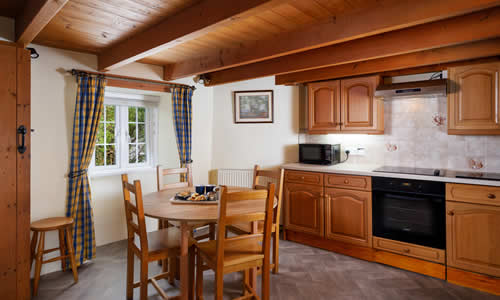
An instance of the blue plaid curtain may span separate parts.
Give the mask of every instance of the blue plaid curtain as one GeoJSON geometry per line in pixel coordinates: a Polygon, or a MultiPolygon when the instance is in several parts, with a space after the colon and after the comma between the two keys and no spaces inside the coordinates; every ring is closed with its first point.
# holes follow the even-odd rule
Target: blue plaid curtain
{"type": "Polygon", "coordinates": [[[75,253],[75,258],[78,265],[82,264],[86,260],[95,258],[95,237],[93,215],[93,211],[91,205],[91,193],[87,174],[87,170],[90,165],[95,146],[99,122],[103,110],[104,92],[106,81],[103,77],[88,76],[80,74],[77,79],[78,86],[76,98],[76,105],[74,115],[73,137],[71,158],[66,216],[74,219],[73,238],[75,253]]]}
{"type": "MultiPolygon", "coordinates": [[[[192,117],[192,100],[193,90],[189,88],[181,87],[173,88],[172,103],[177,144],[181,167],[185,167],[187,164],[192,162],[191,157],[192,117]]],[[[185,181],[186,179],[183,173],[180,181],[185,181]]]]}

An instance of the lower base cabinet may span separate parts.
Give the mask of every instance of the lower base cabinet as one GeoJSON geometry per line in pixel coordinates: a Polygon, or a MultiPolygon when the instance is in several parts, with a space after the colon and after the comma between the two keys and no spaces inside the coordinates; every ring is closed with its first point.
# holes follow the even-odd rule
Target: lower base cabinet
{"type": "Polygon", "coordinates": [[[447,201],[447,266],[453,267],[469,271],[500,277],[500,206],[494,206],[447,201]]]}
{"type": "Polygon", "coordinates": [[[284,190],[285,210],[285,226],[287,229],[316,235],[323,236],[324,232],[324,218],[323,213],[324,209],[323,194],[323,186],[315,185],[292,183],[286,183],[284,190]]]}
{"type": "Polygon", "coordinates": [[[372,247],[371,192],[351,190],[335,188],[325,188],[325,196],[326,200],[325,211],[325,238],[367,247],[372,247]]]}

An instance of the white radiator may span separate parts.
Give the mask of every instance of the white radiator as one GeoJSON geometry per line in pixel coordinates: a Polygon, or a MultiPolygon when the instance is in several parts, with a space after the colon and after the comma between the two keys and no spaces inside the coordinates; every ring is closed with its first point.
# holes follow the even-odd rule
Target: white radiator
{"type": "Polygon", "coordinates": [[[246,187],[251,188],[253,183],[253,169],[218,169],[218,185],[222,185],[242,187],[246,187]]]}

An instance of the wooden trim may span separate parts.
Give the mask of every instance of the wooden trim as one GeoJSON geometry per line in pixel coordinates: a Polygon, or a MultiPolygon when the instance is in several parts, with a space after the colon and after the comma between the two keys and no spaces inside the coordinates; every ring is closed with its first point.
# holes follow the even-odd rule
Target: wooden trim
{"type": "Polygon", "coordinates": [[[266,39],[241,44],[238,48],[220,48],[212,50],[208,49],[195,58],[169,65],[165,70],[164,80],[170,80],[229,68],[321,47],[395,30],[465,14],[499,5],[500,1],[484,0],[477,1],[461,0],[420,0],[417,6],[413,1],[391,0],[378,3],[352,13],[340,14],[316,24],[288,33],[284,33],[277,36],[273,36],[271,40],[266,39]]]}
{"type": "Polygon", "coordinates": [[[17,48],[17,127],[24,125],[28,131],[25,138],[25,143],[27,150],[22,155],[16,150],[17,160],[17,203],[16,207],[17,213],[17,268],[17,300],[26,300],[30,299],[30,268],[31,264],[30,241],[30,174],[31,140],[30,136],[31,122],[30,116],[31,90],[31,58],[30,51],[21,48],[17,48]]]}
{"type": "Polygon", "coordinates": [[[241,18],[253,15],[270,8],[283,2],[285,0],[239,0],[236,5],[234,0],[202,0],[202,1],[188,8],[152,27],[121,42],[106,49],[98,55],[98,69],[102,71],[113,69],[138,60],[189,41],[211,32],[223,25],[226,26],[241,18]]]}
{"type": "Polygon", "coordinates": [[[497,295],[500,295],[500,278],[480,274],[466,271],[450,267],[447,267],[447,280],[448,282],[467,287],[483,291],[497,295]]]}
{"type": "Polygon", "coordinates": [[[420,259],[405,256],[384,251],[380,250],[376,250],[374,257],[375,262],[392,266],[402,269],[418,273],[437,278],[444,280],[446,279],[446,269],[445,265],[440,264],[422,260],[420,259]]]}
{"type": "Polygon", "coordinates": [[[408,243],[382,238],[377,237],[373,237],[373,246],[374,248],[402,255],[414,257],[416,258],[434,262],[436,263],[445,264],[445,250],[439,249],[408,243]]]}
{"type": "Polygon", "coordinates": [[[286,230],[287,240],[311,246],[327,250],[368,261],[374,261],[375,250],[371,248],[355,245],[350,244],[342,242],[324,239],[324,238],[309,234],[290,230],[286,230]]]}
{"type": "Polygon", "coordinates": [[[230,69],[214,72],[207,75],[210,79],[208,86],[212,86],[231,82],[306,70],[379,58],[443,47],[497,37],[500,26],[500,6],[476,13],[412,27],[321,48],[276,58],[230,69]]]}
{"type": "Polygon", "coordinates": [[[16,17],[15,24],[16,42],[24,47],[33,41],[35,38],[42,30],[57,14],[69,0],[29,0],[24,2],[23,11],[16,17]]]}
{"type": "Polygon", "coordinates": [[[340,65],[299,72],[277,75],[275,79],[276,85],[287,84],[295,84],[313,81],[325,80],[385,72],[381,75],[388,76],[393,76],[438,71],[447,69],[449,67],[476,62],[469,60],[476,59],[480,62],[490,60],[497,60],[497,57],[486,59],[483,57],[500,56],[500,38],[493,39],[475,42],[456,46],[452,46],[406,54],[340,65]],[[401,69],[403,71],[393,71],[401,69]]]}

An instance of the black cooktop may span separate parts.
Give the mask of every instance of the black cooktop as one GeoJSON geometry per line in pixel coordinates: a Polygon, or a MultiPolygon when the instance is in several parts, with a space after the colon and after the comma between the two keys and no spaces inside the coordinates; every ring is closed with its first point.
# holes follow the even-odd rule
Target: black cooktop
{"type": "Polygon", "coordinates": [[[477,179],[487,180],[491,180],[500,181],[500,173],[492,173],[474,172],[456,172],[456,173],[455,177],[458,178],[477,179]]]}
{"type": "Polygon", "coordinates": [[[444,176],[445,172],[440,170],[441,169],[422,168],[402,167],[386,166],[382,166],[382,167],[375,169],[374,172],[396,173],[407,174],[419,175],[436,176],[444,176]]]}

